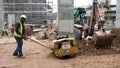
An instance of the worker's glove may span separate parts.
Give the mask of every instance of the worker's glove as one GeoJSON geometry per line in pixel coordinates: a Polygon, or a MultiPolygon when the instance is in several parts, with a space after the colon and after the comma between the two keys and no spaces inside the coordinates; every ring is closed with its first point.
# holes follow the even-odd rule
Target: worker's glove
{"type": "Polygon", "coordinates": [[[22,35],[22,38],[27,41],[27,36],[26,35],[22,35]]]}

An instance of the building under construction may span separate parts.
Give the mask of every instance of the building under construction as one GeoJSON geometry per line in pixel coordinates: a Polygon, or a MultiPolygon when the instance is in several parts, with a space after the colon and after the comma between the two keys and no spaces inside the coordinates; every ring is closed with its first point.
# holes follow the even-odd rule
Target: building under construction
{"type": "Polygon", "coordinates": [[[27,22],[25,23],[34,24],[46,24],[48,19],[46,18],[48,18],[48,14],[51,13],[52,13],[52,6],[49,4],[52,4],[52,0],[51,1],[47,0],[3,0],[3,4],[4,16],[4,21],[5,21],[9,23],[9,27],[17,21],[19,20],[19,16],[23,14],[25,14],[27,17],[27,22]]]}

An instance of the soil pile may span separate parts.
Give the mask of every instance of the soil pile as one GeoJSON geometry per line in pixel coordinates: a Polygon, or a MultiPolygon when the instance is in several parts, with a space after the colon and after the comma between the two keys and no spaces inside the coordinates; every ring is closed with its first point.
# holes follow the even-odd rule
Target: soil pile
{"type": "Polygon", "coordinates": [[[103,49],[99,50],[95,49],[96,48],[92,45],[87,46],[86,43],[86,41],[82,41],[84,40],[80,41],[80,53],[78,54],[83,55],[87,55],[91,56],[96,55],[107,55],[116,54],[120,54],[120,27],[119,29],[115,28],[111,30],[114,37],[114,39],[111,46],[111,49],[103,49]]]}

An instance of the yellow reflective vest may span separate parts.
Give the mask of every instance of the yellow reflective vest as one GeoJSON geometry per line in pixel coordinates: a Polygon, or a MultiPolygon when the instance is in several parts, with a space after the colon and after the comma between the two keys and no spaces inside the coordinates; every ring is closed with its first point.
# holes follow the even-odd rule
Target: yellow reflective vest
{"type": "MultiPolygon", "coordinates": [[[[22,35],[23,27],[23,26],[21,22],[17,22],[20,23],[20,26],[18,30],[22,35]]],[[[21,35],[16,33],[16,31],[14,31],[14,36],[19,38],[23,37],[21,35]]]]}
{"type": "Polygon", "coordinates": [[[3,26],[3,31],[6,32],[4,31],[8,32],[8,27],[7,26],[3,26]]]}

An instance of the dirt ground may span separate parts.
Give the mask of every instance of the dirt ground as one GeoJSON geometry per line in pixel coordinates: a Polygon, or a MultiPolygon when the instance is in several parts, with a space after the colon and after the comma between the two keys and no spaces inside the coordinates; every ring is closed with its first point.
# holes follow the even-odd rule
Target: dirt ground
{"type": "MultiPolygon", "coordinates": [[[[107,49],[97,50],[88,46],[84,46],[84,43],[80,44],[83,45],[83,48],[80,49],[78,54],[75,56],[77,57],[64,59],[59,59],[53,56],[52,52],[49,50],[41,46],[36,43],[29,41],[24,41],[23,51],[24,53],[24,58],[21,58],[13,57],[12,54],[15,49],[16,45],[16,43],[8,44],[0,44],[0,68],[120,68],[120,29],[114,29],[113,31],[116,36],[117,34],[117,36],[113,41],[113,43],[111,49],[107,49]]],[[[44,44],[51,45],[51,42],[47,40],[41,40],[43,41],[39,40],[44,44]]]]}

